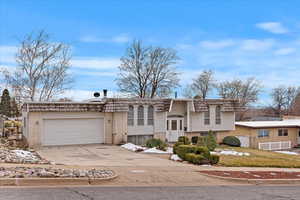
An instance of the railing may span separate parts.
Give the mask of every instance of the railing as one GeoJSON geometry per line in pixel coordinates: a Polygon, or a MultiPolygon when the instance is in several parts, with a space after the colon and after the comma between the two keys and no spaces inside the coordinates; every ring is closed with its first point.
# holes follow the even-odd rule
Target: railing
{"type": "Polygon", "coordinates": [[[289,149],[291,148],[291,141],[281,141],[279,142],[273,142],[259,143],[259,149],[266,150],[274,150],[289,149]]]}

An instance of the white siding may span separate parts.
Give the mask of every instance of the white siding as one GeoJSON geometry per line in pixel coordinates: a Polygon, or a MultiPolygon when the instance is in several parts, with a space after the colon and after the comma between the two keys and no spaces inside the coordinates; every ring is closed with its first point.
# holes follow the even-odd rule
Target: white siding
{"type": "Polygon", "coordinates": [[[233,112],[221,112],[221,124],[219,124],[219,125],[215,123],[215,110],[216,106],[214,105],[210,105],[210,123],[209,125],[205,125],[204,122],[204,112],[194,113],[196,112],[190,112],[191,114],[190,124],[191,128],[190,131],[207,131],[211,130],[213,131],[217,131],[234,130],[235,117],[235,113],[233,112]]]}
{"type": "Polygon", "coordinates": [[[154,128],[156,120],[155,118],[154,121],[154,126],[152,125],[147,125],[148,113],[148,105],[144,105],[144,125],[139,126],[138,123],[138,118],[137,120],[138,112],[138,106],[140,105],[134,105],[134,117],[135,115],[134,122],[134,126],[128,126],[128,135],[150,135],[154,134],[154,128]]]}

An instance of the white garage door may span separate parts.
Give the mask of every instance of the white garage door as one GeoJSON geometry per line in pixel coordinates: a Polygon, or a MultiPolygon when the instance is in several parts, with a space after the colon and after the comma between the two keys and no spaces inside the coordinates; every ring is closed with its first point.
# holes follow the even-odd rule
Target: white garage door
{"type": "Polygon", "coordinates": [[[84,119],[80,118],[81,119],[44,119],[44,129],[42,139],[42,145],[58,145],[79,144],[104,143],[104,124],[102,118],[88,118],[84,119]]]}
{"type": "Polygon", "coordinates": [[[249,147],[250,146],[249,142],[250,144],[249,136],[235,136],[240,140],[241,144],[241,147],[249,147]]]}

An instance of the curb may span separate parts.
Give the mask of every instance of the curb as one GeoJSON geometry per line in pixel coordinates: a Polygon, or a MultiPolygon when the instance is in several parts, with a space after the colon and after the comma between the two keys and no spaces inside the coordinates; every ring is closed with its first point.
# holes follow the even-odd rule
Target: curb
{"type": "Polygon", "coordinates": [[[105,182],[110,181],[117,178],[119,176],[117,175],[112,175],[114,176],[103,178],[1,178],[0,181],[0,186],[49,186],[68,185],[100,185],[105,182]]]}
{"type": "Polygon", "coordinates": [[[204,173],[198,172],[202,175],[213,178],[235,182],[244,183],[255,184],[259,185],[260,184],[300,184],[300,179],[256,179],[238,178],[224,177],[220,176],[212,175],[204,173]]]}

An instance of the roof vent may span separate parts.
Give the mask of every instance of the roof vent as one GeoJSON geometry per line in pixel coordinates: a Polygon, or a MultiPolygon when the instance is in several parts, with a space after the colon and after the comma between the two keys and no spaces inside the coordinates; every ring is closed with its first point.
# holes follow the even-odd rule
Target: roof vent
{"type": "Polygon", "coordinates": [[[93,96],[96,98],[100,97],[100,93],[98,92],[94,92],[93,96]]]}
{"type": "Polygon", "coordinates": [[[107,89],[103,89],[103,94],[105,99],[107,96],[107,92],[108,90],[107,89]]]}

